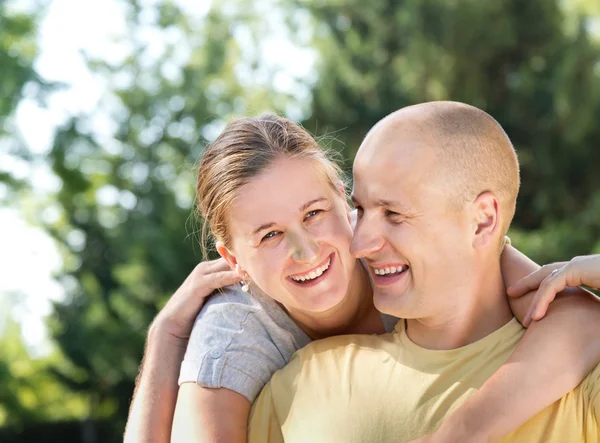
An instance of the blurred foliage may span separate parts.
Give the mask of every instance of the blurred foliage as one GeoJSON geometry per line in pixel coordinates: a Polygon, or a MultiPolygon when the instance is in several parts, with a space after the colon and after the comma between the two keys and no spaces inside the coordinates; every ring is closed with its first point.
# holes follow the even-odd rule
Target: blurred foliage
{"type": "MultiPolygon", "coordinates": [[[[15,152],[15,141],[9,138],[9,125],[7,121],[23,96],[24,85],[37,78],[32,66],[37,50],[34,39],[35,31],[35,21],[33,17],[22,14],[10,13],[4,1],[0,1],[0,149],[15,152]]],[[[14,177],[0,164],[0,185],[5,184],[5,189],[13,191],[24,187],[24,183],[14,177]]],[[[3,199],[0,194],[0,203],[3,199]]]]}
{"type": "MultiPolygon", "coordinates": [[[[65,302],[57,303],[49,323],[59,352],[31,373],[15,374],[10,355],[0,354],[0,401],[18,416],[3,423],[15,425],[77,417],[104,424],[114,436],[122,432],[148,325],[161,306],[201,258],[192,211],[195,179],[193,166],[206,140],[213,139],[230,117],[275,110],[300,119],[313,133],[337,138],[347,168],[369,127],[388,113],[408,104],[437,99],[459,100],[481,107],[499,120],[515,144],[521,160],[523,182],[512,242],[539,261],[549,261],[600,250],[600,125],[600,43],[590,32],[599,17],[593,2],[579,1],[564,9],[558,0],[477,2],[472,0],[382,0],[374,3],[355,0],[284,0],[256,2],[219,1],[200,22],[186,15],[172,1],[159,2],[153,14],[135,1],[126,2],[129,30],[122,43],[131,49],[121,62],[108,62],[85,55],[88,66],[107,86],[98,106],[88,115],[74,115],[57,133],[47,160],[61,183],[60,190],[38,212],[38,221],[59,242],[65,259],[64,270],[58,277],[68,295],[65,302]],[[273,25],[267,18],[274,16],[297,45],[316,52],[316,75],[296,80],[289,89],[276,86],[280,68],[264,60],[273,25]],[[45,414],[59,383],[72,400],[62,403],[61,416],[45,414]],[[30,385],[44,390],[32,404],[25,393],[30,385]]],[[[36,80],[32,65],[35,49],[31,44],[33,17],[6,17],[0,4],[0,123],[13,112],[25,84],[36,80]],[[22,25],[4,26],[10,21],[22,25]]],[[[2,339],[17,342],[14,333],[2,339]]]]}
{"type": "Polygon", "coordinates": [[[32,64],[36,55],[37,49],[33,38],[35,34],[35,22],[32,17],[23,14],[9,13],[3,0],[0,4],[0,123],[0,135],[2,135],[5,118],[12,112],[21,98],[23,85],[36,77],[32,64]]]}
{"type": "Polygon", "coordinates": [[[2,352],[0,362],[0,424],[23,430],[31,422],[62,420],[81,416],[86,412],[87,404],[85,397],[76,394],[66,389],[61,380],[54,375],[53,370],[58,367],[73,371],[70,362],[57,352],[53,353],[49,356],[32,360],[23,344],[19,327],[15,322],[9,319],[0,338],[0,348],[2,352]]]}

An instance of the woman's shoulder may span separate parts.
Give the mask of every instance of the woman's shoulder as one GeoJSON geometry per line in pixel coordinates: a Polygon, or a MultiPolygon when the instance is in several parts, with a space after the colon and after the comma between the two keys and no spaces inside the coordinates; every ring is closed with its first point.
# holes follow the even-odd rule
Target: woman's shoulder
{"type": "Polygon", "coordinates": [[[237,284],[216,290],[208,299],[196,318],[194,328],[211,328],[217,324],[223,323],[236,329],[243,329],[245,325],[257,329],[286,331],[294,335],[302,335],[302,332],[281,307],[272,299],[265,295],[254,292],[244,292],[237,284]]]}
{"type": "Polygon", "coordinates": [[[250,309],[261,309],[261,305],[254,294],[250,292],[246,292],[242,291],[239,285],[232,285],[223,287],[216,290],[208,297],[206,302],[199,315],[206,311],[209,306],[217,306],[227,304],[233,304],[246,306],[250,309]]]}
{"type": "Polygon", "coordinates": [[[232,286],[223,289],[211,296],[196,319],[188,344],[180,375],[180,382],[195,382],[202,386],[212,388],[225,387],[245,395],[250,401],[276,370],[285,365],[296,351],[311,341],[274,301],[266,298],[259,294],[242,292],[240,287],[232,286]]]}

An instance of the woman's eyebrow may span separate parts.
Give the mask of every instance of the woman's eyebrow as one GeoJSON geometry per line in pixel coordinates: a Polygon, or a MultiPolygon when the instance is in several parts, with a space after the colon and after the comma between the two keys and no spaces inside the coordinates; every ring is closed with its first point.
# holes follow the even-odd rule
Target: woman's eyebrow
{"type": "Polygon", "coordinates": [[[253,236],[264,230],[268,229],[275,225],[275,223],[271,222],[262,225],[252,232],[251,236],[253,236]]]}
{"type": "MultiPolygon", "coordinates": [[[[324,197],[320,197],[309,201],[302,205],[299,209],[300,212],[302,212],[314,204],[320,202],[329,202],[327,201],[329,200],[324,197]]],[[[251,236],[253,236],[264,230],[268,229],[274,226],[275,224],[274,222],[270,222],[264,224],[260,226],[252,232],[251,236]]]]}
{"type": "Polygon", "coordinates": [[[304,211],[309,207],[314,204],[320,202],[326,202],[329,200],[324,197],[321,197],[311,200],[304,204],[299,208],[299,212],[303,212],[304,211]]]}

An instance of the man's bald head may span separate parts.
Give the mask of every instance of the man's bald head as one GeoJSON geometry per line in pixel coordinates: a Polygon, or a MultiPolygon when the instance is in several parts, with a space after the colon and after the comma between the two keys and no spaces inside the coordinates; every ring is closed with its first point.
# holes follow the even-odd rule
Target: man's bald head
{"type": "Polygon", "coordinates": [[[431,148],[435,156],[435,165],[429,176],[434,182],[446,188],[450,204],[458,209],[484,192],[488,191],[496,195],[501,204],[502,222],[502,233],[506,232],[514,215],[520,180],[517,156],[508,137],[500,125],[488,113],[469,105],[456,102],[430,102],[404,108],[389,115],[379,122],[367,135],[357,155],[359,163],[361,157],[376,158],[391,158],[399,153],[400,147],[406,139],[418,139],[423,142],[414,144],[416,150],[431,148]]]}

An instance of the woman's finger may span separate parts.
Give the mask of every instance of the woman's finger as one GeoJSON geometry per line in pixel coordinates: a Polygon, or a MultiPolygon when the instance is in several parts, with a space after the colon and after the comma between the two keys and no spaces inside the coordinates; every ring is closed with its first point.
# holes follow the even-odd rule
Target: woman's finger
{"type": "Polygon", "coordinates": [[[537,289],[545,278],[547,277],[555,270],[565,266],[566,262],[560,262],[546,265],[528,275],[511,286],[507,290],[507,294],[512,297],[519,297],[526,294],[531,291],[537,289]]]}
{"type": "Polygon", "coordinates": [[[222,258],[217,259],[200,263],[196,268],[200,274],[210,274],[231,269],[230,265],[226,260],[222,258]]]}
{"type": "Polygon", "coordinates": [[[531,318],[536,321],[541,320],[546,314],[549,306],[555,299],[557,294],[563,290],[564,290],[567,285],[567,277],[566,266],[556,269],[547,277],[543,280],[537,292],[534,304],[531,308],[532,313],[531,318]]]}
{"type": "Polygon", "coordinates": [[[211,286],[215,289],[222,288],[222,287],[232,285],[240,282],[242,279],[236,271],[232,270],[225,270],[227,271],[216,272],[210,275],[212,282],[211,286]]]}

